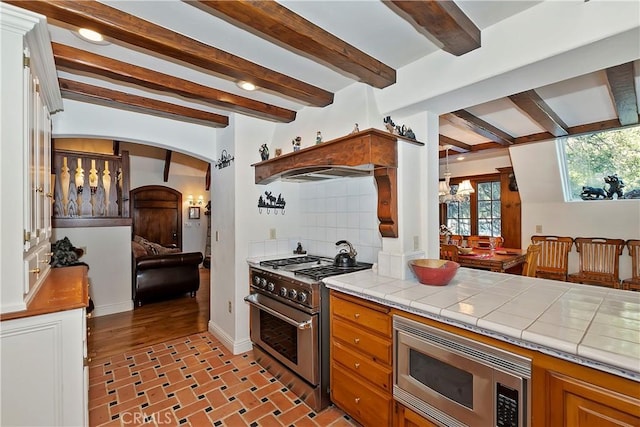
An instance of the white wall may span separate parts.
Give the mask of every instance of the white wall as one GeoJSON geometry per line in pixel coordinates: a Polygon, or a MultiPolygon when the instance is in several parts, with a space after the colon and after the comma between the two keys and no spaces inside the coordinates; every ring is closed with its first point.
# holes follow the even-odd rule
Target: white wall
{"type": "Polygon", "coordinates": [[[131,281],[131,256],[130,251],[131,227],[96,227],[53,229],[52,243],[67,236],[75,247],[86,248],[86,253],[78,260],[89,264],[88,278],[90,286],[89,291],[95,306],[94,316],[106,315],[133,309],[131,281]]]}

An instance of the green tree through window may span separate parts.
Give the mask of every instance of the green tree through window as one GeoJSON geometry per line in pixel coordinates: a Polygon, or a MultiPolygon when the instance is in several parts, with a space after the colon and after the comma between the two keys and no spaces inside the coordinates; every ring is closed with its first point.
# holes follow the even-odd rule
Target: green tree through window
{"type": "Polygon", "coordinates": [[[583,185],[598,188],[605,188],[604,177],[615,174],[626,184],[623,189],[625,193],[633,189],[640,189],[640,126],[601,132],[578,136],[566,137],[565,149],[568,181],[570,194],[569,200],[580,200],[583,185]]]}

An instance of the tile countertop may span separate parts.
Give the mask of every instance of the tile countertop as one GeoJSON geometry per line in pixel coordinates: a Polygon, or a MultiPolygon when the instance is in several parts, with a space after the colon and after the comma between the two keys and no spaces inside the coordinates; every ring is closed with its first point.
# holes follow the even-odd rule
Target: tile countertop
{"type": "Polygon", "coordinates": [[[465,268],[461,268],[448,286],[438,287],[422,285],[416,279],[402,280],[381,276],[371,270],[330,277],[322,280],[329,288],[508,342],[640,382],[640,292],[625,291],[465,268]]]}

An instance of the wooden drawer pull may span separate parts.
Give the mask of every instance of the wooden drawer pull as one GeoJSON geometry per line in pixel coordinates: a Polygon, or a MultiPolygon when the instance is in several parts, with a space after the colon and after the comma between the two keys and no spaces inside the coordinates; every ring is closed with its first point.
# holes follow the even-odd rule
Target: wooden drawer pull
{"type": "Polygon", "coordinates": [[[354,316],[355,319],[359,319],[360,318],[360,314],[359,313],[355,313],[354,316]]]}
{"type": "Polygon", "coordinates": [[[354,367],[355,369],[359,369],[360,363],[356,362],[355,364],[354,362],[354,367]]]}
{"type": "Polygon", "coordinates": [[[355,344],[359,344],[360,340],[360,338],[355,338],[354,341],[355,344]]]}
{"type": "Polygon", "coordinates": [[[357,396],[354,400],[356,404],[359,404],[360,400],[359,396],[358,398],[357,396]]]}

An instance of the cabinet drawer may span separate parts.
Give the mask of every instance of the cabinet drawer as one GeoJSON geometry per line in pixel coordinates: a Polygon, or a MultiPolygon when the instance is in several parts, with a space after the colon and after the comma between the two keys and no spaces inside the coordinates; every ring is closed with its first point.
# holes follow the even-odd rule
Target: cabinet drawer
{"type": "Polygon", "coordinates": [[[344,321],[334,318],[332,321],[332,338],[343,341],[353,348],[365,353],[371,356],[373,360],[390,365],[391,363],[391,353],[392,343],[390,338],[383,338],[365,331],[361,328],[344,321]]]}
{"type": "Polygon", "coordinates": [[[366,356],[351,350],[340,342],[334,341],[331,348],[332,356],[333,360],[343,365],[351,372],[370,382],[385,391],[389,393],[391,392],[392,371],[390,367],[381,365],[372,361],[366,356]]]}
{"type": "Polygon", "coordinates": [[[331,374],[331,400],[348,414],[366,427],[370,426],[377,427],[390,425],[392,398],[391,394],[385,394],[348,373],[337,364],[333,364],[331,374]]]}
{"type": "Polygon", "coordinates": [[[331,310],[334,316],[339,316],[357,324],[372,331],[386,336],[391,338],[391,319],[387,312],[378,311],[355,303],[338,298],[333,297],[331,300],[331,310]]]}
{"type": "Polygon", "coordinates": [[[34,252],[28,256],[24,258],[24,287],[23,292],[26,296],[33,289],[38,281],[39,277],[40,270],[38,268],[38,257],[36,252],[34,252]]]}

